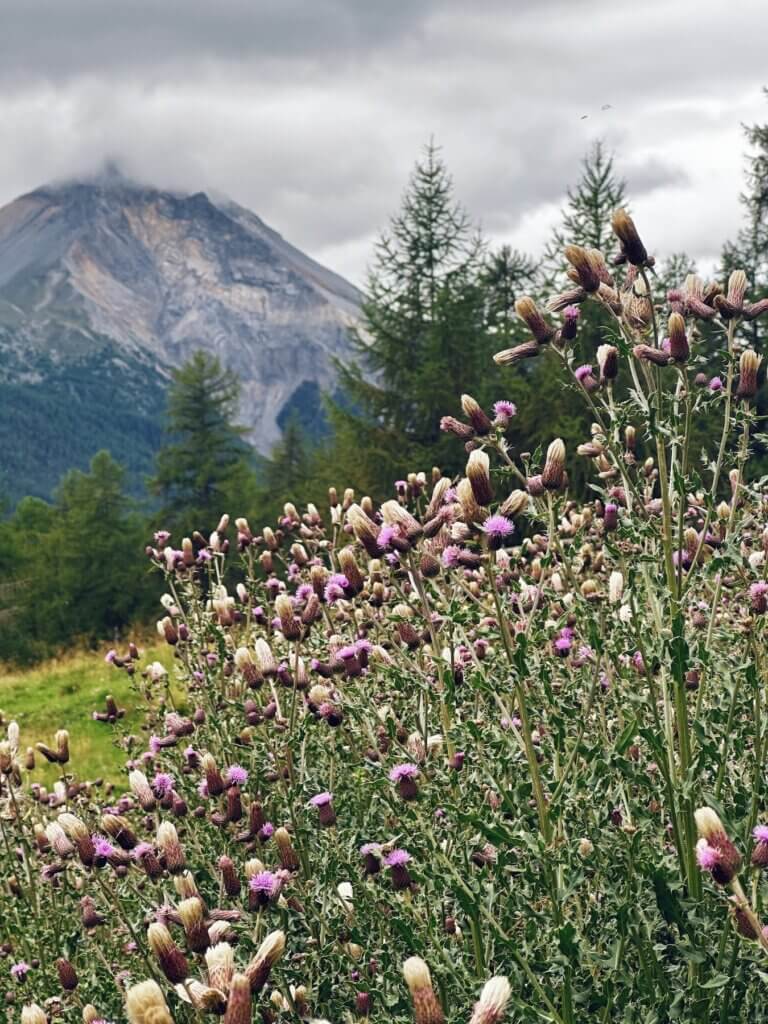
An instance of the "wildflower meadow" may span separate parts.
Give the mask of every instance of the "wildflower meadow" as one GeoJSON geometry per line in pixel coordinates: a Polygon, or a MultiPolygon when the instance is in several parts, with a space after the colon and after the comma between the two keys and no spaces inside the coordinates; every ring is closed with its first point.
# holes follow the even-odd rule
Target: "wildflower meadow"
{"type": "Polygon", "coordinates": [[[112,672],[126,674],[148,711],[140,731],[129,733],[116,698],[92,713],[125,754],[125,776],[120,785],[82,777],[64,730],[31,748],[13,720],[0,743],[0,993],[8,1021],[158,1024],[200,1021],[431,1024],[756,1021],[764,1019],[768,974],[764,870],[768,863],[766,643],[768,514],[766,481],[750,475],[750,454],[765,442],[754,404],[763,376],[751,329],[768,301],[752,302],[744,271],[717,283],[690,276],[669,291],[660,287],[649,250],[628,213],[613,215],[616,252],[565,246],[568,287],[542,308],[525,296],[515,306],[529,339],[495,356],[499,395],[491,409],[464,395],[461,417],[445,415],[441,427],[466,454],[466,472],[453,479],[435,467],[407,466],[382,505],[349,490],[330,490],[327,508],[286,506],[275,524],[257,527],[230,509],[186,538],[158,530],[147,549],[160,597],[158,633],[173,652],[171,673],[132,644],[108,652],[112,672]],[[531,438],[531,451],[515,450],[504,437],[515,415],[514,382],[546,348],[556,355],[563,385],[589,408],[592,432],[572,451],[557,437],[531,438]],[[596,303],[611,322],[588,365],[575,360],[580,321],[596,303]],[[588,467],[589,490],[574,498],[568,482],[576,464],[588,467]],[[59,778],[44,788],[34,772],[42,758],[59,778]],[[716,446],[701,448],[701,423],[716,446]]]}

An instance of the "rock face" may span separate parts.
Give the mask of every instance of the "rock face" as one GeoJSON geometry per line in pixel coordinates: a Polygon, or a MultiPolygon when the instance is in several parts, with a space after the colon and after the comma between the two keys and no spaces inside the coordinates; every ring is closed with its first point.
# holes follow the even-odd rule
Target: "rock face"
{"type": "Polygon", "coordinates": [[[140,185],[110,169],[92,179],[41,187],[0,209],[0,447],[0,492],[48,494],[60,472],[104,446],[126,460],[133,473],[147,468],[159,440],[164,392],[171,368],[183,363],[196,348],[212,352],[239,375],[242,385],[241,418],[257,450],[266,454],[277,439],[285,412],[313,400],[334,383],[333,357],[344,359],[350,351],[349,328],[357,318],[360,295],[352,285],[295,249],[253,213],[229,201],[213,199],[204,193],[178,194],[140,185]],[[31,431],[45,447],[30,467],[31,431]]]}

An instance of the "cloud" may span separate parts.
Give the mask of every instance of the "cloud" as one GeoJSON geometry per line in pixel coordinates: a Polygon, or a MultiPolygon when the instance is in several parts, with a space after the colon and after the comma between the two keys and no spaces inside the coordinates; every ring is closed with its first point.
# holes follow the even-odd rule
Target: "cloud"
{"type": "Polygon", "coordinates": [[[478,0],[472,5],[454,0],[261,0],[129,0],[5,0],[0,41],[0,117],[6,143],[0,152],[0,203],[55,177],[90,172],[110,155],[138,177],[162,186],[221,192],[248,206],[293,242],[359,283],[377,233],[397,206],[414,160],[431,135],[441,145],[460,199],[493,240],[536,251],[546,240],[587,147],[598,136],[614,148],[636,212],[648,221],[660,248],[686,249],[707,260],[738,227],[743,145],[740,123],[768,119],[761,78],[768,14],[759,0],[731,0],[726,19],[717,7],[687,0],[648,0],[641,9],[628,0],[478,0]]]}

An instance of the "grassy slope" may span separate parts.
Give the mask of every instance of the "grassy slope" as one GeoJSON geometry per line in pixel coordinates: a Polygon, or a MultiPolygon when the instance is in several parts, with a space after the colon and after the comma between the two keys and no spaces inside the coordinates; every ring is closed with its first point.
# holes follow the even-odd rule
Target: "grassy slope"
{"type": "MultiPolygon", "coordinates": [[[[25,749],[40,740],[52,745],[55,730],[66,727],[70,734],[71,759],[68,768],[82,778],[116,780],[127,757],[113,742],[113,726],[93,721],[90,714],[94,710],[104,711],[104,698],[111,692],[119,706],[126,708],[126,714],[118,726],[121,731],[138,732],[143,715],[136,709],[141,700],[132,688],[127,674],[104,663],[102,655],[90,652],[48,662],[32,670],[11,673],[0,669],[0,707],[3,721],[17,720],[21,731],[21,745],[25,749]]],[[[49,783],[59,775],[59,770],[37,754],[37,767],[30,777],[34,780],[49,783]]],[[[172,660],[169,647],[142,649],[141,666],[160,659],[170,671],[172,660]]]]}

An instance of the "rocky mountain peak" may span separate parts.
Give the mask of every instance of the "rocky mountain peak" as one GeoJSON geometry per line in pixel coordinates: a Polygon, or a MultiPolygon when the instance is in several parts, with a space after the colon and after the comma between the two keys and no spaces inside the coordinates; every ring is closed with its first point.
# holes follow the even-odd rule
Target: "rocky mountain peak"
{"type": "MultiPolygon", "coordinates": [[[[170,370],[201,348],[212,352],[239,374],[242,385],[241,421],[250,429],[250,439],[261,453],[271,450],[288,410],[310,415],[306,402],[319,402],[320,391],[334,388],[334,358],[344,359],[350,352],[349,329],[358,316],[359,294],[353,286],[288,243],[254,213],[229,200],[212,197],[204,191],[185,193],[160,189],[131,179],[115,163],[108,163],[93,176],[41,186],[0,209],[0,398],[18,399],[18,389],[38,387],[45,409],[57,404],[50,391],[63,376],[84,402],[93,365],[105,364],[111,387],[130,395],[137,379],[149,380],[161,390],[167,385],[170,370]]],[[[93,437],[92,448],[108,447],[114,424],[104,423],[104,443],[93,437]]],[[[129,439],[121,436],[120,446],[129,446],[129,439]]],[[[4,418],[0,412],[0,442],[4,418]]]]}

